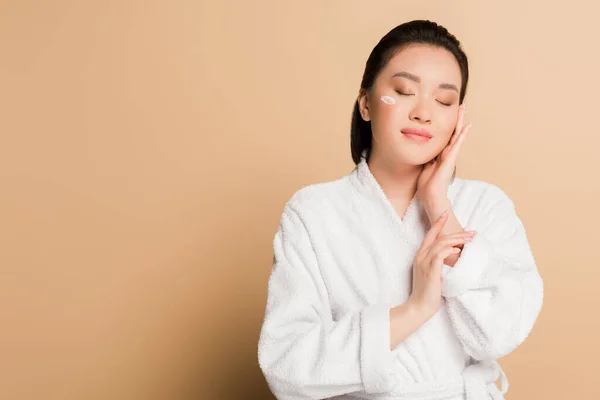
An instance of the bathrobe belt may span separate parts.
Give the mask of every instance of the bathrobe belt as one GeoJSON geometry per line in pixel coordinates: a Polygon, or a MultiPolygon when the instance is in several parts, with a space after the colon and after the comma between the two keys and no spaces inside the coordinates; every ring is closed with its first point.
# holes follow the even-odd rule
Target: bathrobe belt
{"type": "Polygon", "coordinates": [[[432,400],[459,397],[463,397],[467,400],[489,400],[490,396],[495,400],[502,400],[508,389],[508,381],[506,376],[497,361],[477,361],[466,367],[461,376],[447,381],[439,381],[405,384],[399,383],[390,393],[353,393],[346,396],[335,397],[335,399],[356,399],[381,400],[432,400]],[[500,376],[501,382],[501,389],[499,390],[495,383],[500,376]]]}

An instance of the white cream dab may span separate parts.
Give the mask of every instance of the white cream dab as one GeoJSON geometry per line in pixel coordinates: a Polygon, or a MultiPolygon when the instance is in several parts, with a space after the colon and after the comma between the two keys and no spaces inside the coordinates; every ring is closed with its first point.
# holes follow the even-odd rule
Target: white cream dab
{"type": "Polygon", "coordinates": [[[394,105],[395,103],[395,99],[389,96],[382,96],[380,100],[387,104],[394,105]]]}

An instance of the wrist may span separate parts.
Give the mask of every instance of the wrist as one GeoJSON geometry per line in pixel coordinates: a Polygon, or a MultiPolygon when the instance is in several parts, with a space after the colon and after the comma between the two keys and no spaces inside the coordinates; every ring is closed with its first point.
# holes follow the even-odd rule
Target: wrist
{"type": "Polygon", "coordinates": [[[420,304],[411,297],[405,304],[406,308],[406,314],[410,315],[413,320],[417,321],[418,325],[421,325],[431,318],[432,315],[435,314],[435,311],[431,310],[430,307],[420,304]]]}
{"type": "Polygon", "coordinates": [[[448,199],[444,199],[444,200],[432,202],[424,202],[423,205],[425,211],[430,221],[432,222],[436,221],[445,210],[452,212],[452,205],[448,199]]]}
{"type": "Polygon", "coordinates": [[[412,299],[390,309],[390,349],[393,350],[395,348],[409,336],[420,328],[430,317],[413,304],[412,299]]]}

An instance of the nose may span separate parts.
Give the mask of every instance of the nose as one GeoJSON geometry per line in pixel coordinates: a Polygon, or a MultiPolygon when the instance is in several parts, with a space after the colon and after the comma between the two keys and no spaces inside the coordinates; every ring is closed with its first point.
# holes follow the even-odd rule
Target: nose
{"type": "Polygon", "coordinates": [[[415,106],[411,111],[409,115],[410,120],[413,121],[423,123],[431,123],[431,113],[427,106],[422,103],[424,102],[418,102],[415,106]]]}

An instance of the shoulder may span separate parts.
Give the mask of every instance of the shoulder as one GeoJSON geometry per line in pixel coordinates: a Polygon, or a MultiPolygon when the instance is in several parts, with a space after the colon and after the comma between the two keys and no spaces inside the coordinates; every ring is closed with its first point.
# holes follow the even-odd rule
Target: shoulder
{"type": "Polygon", "coordinates": [[[351,191],[347,176],[329,181],[310,184],[300,188],[294,192],[285,205],[285,210],[290,210],[302,215],[309,213],[313,214],[315,213],[319,214],[329,211],[349,196],[351,196],[351,191]]]}
{"type": "Polygon", "coordinates": [[[515,206],[513,201],[506,191],[498,185],[482,180],[472,179],[468,179],[456,177],[450,188],[449,193],[453,203],[462,204],[469,208],[477,208],[487,210],[500,206],[504,206],[514,208],[515,206]]]}
{"type": "Polygon", "coordinates": [[[476,230],[481,233],[485,233],[485,237],[492,242],[499,242],[511,236],[516,232],[524,230],[524,226],[513,201],[504,188],[486,181],[469,179],[455,179],[456,187],[452,187],[454,198],[450,197],[453,210],[458,220],[464,228],[476,230]]]}
{"type": "Polygon", "coordinates": [[[335,219],[335,215],[339,212],[339,205],[341,200],[346,197],[347,199],[349,186],[346,177],[330,181],[310,184],[297,189],[286,202],[280,215],[278,231],[284,234],[292,234],[294,233],[304,235],[315,230],[320,231],[323,227],[326,220],[335,219]]]}

